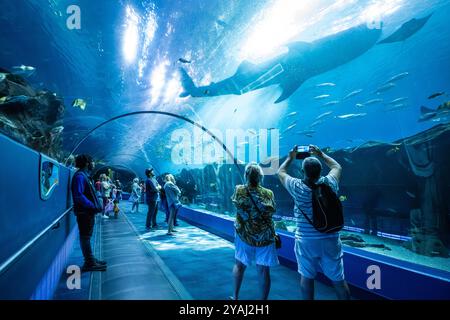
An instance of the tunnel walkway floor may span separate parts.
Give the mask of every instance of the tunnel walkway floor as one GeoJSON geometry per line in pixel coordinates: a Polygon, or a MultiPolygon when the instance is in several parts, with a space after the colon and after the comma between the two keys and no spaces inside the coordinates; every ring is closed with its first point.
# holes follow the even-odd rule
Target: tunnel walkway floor
{"type": "MultiPolygon", "coordinates": [[[[121,207],[124,211],[127,217],[139,232],[141,241],[149,243],[194,299],[207,300],[226,300],[232,293],[233,287],[232,268],[234,264],[234,244],[220,237],[180,220],[174,236],[167,235],[167,225],[164,221],[166,212],[158,211],[157,222],[160,227],[155,231],[145,231],[146,205],[140,205],[140,213],[131,213],[131,206],[124,202],[121,207]]],[[[269,299],[274,300],[300,300],[300,277],[297,272],[282,265],[271,268],[271,288],[269,299]]],[[[246,270],[240,293],[240,300],[250,300],[259,299],[258,290],[258,280],[255,266],[251,266],[246,270]]],[[[331,300],[336,298],[333,288],[316,281],[316,299],[323,300],[331,300]]]]}
{"type": "MultiPolygon", "coordinates": [[[[176,300],[180,299],[211,300],[225,300],[232,295],[232,269],[234,262],[234,244],[220,237],[180,220],[174,236],[167,235],[167,225],[164,221],[166,213],[159,211],[157,217],[159,229],[147,231],[145,225],[147,205],[140,205],[140,213],[131,213],[131,203],[123,200],[120,204],[121,212],[118,219],[105,219],[98,216],[93,244],[96,256],[108,262],[107,272],[82,273],[81,282],[82,290],[68,290],[66,283],[68,274],[63,274],[53,299],[78,300],[82,299],[103,300],[176,300]]],[[[300,300],[300,278],[297,272],[283,265],[271,268],[271,288],[269,300],[300,300]]],[[[246,270],[240,293],[240,300],[259,300],[257,272],[254,265],[246,270]]],[[[319,300],[337,299],[332,288],[316,280],[315,287],[316,291],[315,298],[319,300]]],[[[69,263],[81,265],[83,261],[77,238],[69,263]]]]}

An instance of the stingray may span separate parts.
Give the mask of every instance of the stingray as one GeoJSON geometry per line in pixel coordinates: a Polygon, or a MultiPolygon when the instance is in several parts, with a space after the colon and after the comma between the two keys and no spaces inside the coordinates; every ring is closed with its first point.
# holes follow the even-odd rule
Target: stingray
{"type": "Polygon", "coordinates": [[[378,44],[390,43],[403,41],[407,39],[419,31],[424,26],[431,16],[432,14],[420,19],[416,19],[414,18],[410,20],[405,23],[396,31],[391,35],[385,39],[379,42],[378,44]]]}

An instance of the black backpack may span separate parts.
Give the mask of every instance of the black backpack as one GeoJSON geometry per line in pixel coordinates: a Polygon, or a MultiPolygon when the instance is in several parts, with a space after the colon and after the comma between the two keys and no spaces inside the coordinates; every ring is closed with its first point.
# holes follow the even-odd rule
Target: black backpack
{"type": "Polygon", "coordinates": [[[299,208],[301,212],[310,224],[318,231],[322,233],[330,233],[339,231],[342,229],[344,224],[343,211],[341,202],[336,194],[329,185],[324,183],[316,184],[308,184],[305,182],[312,190],[312,203],[313,215],[312,220],[299,208]]]}

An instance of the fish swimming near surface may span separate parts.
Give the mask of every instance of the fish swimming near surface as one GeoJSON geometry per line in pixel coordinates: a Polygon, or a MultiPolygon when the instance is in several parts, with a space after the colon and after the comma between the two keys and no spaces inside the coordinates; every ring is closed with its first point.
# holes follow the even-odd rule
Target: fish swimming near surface
{"type": "Polygon", "coordinates": [[[179,58],[178,61],[181,63],[186,64],[190,64],[191,62],[192,61],[183,58],[179,58]]]}
{"type": "MultiPolygon", "coordinates": [[[[381,28],[369,28],[365,23],[311,42],[295,42],[287,44],[288,51],[264,62],[257,64],[247,61],[243,61],[232,76],[221,81],[204,86],[197,86],[184,68],[180,68],[182,86],[184,90],[179,97],[202,97],[228,95],[241,95],[248,92],[274,85],[281,87],[282,93],[274,103],[280,103],[288,98],[308,79],[334,69],[351,61],[364,54],[376,44],[381,35],[381,28]]],[[[332,86],[331,83],[324,83],[317,86],[332,86]]]]}
{"type": "Polygon", "coordinates": [[[364,104],[358,103],[354,105],[359,108],[360,108],[364,107],[364,104]]]}
{"type": "Polygon", "coordinates": [[[406,77],[409,75],[409,72],[404,72],[393,76],[388,80],[384,83],[387,83],[385,84],[397,81],[406,77]]]}
{"type": "Polygon", "coordinates": [[[34,67],[30,66],[21,65],[19,66],[13,66],[12,69],[13,70],[11,73],[25,77],[28,77],[34,74],[36,70],[34,67]]]}
{"type": "Polygon", "coordinates": [[[379,103],[383,102],[383,99],[373,99],[371,100],[370,100],[364,103],[365,106],[379,103]]]}
{"type": "Polygon", "coordinates": [[[385,84],[377,89],[374,93],[379,95],[380,94],[391,89],[396,86],[396,84],[391,82],[386,84],[385,84]]]}
{"type": "Polygon", "coordinates": [[[427,121],[430,120],[432,121],[436,119],[441,119],[441,117],[450,117],[450,101],[448,101],[439,106],[437,109],[431,109],[424,106],[422,106],[420,110],[421,114],[419,118],[419,122],[427,121]]]}
{"type": "Polygon", "coordinates": [[[316,133],[316,131],[314,130],[306,130],[302,131],[298,131],[297,134],[304,135],[311,135],[316,133]]]}
{"type": "Polygon", "coordinates": [[[355,114],[349,114],[341,115],[337,116],[337,118],[342,119],[350,119],[362,117],[367,115],[367,113],[359,113],[355,114]]]}
{"type": "Polygon", "coordinates": [[[409,99],[406,97],[401,97],[396,99],[395,99],[387,103],[387,105],[396,105],[405,101],[409,99]]]}
{"type": "Polygon", "coordinates": [[[310,127],[314,127],[318,125],[323,123],[325,121],[321,120],[318,120],[314,122],[310,125],[310,127]]]}
{"type": "Polygon", "coordinates": [[[296,113],[295,111],[290,113],[285,117],[291,117],[297,115],[297,112],[296,113]]]}
{"type": "Polygon", "coordinates": [[[249,129],[246,131],[253,135],[256,135],[258,133],[253,129],[249,129]]]}
{"type": "Polygon", "coordinates": [[[383,44],[403,41],[409,38],[422,29],[432,15],[431,14],[423,18],[418,19],[414,18],[410,20],[405,23],[396,31],[391,35],[385,39],[379,42],[378,44],[383,44]]]}
{"type": "Polygon", "coordinates": [[[321,95],[314,97],[314,99],[319,100],[324,99],[330,97],[330,95],[328,94],[324,94],[322,95],[321,95]]]}
{"type": "Polygon", "coordinates": [[[316,87],[333,87],[337,85],[335,83],[327,82],[329,83],[325,83],[317,84],[316,87]]]}
{"type": "Polygon", "coordinates": [[[388,111],[395,111],[404,109],[408,107],[408,105],[406,104],[399,103],[401,104],[397,104],[390,107],[385,110],[388,111]]]}
{"type": "Polygon", "coordinates": [[[289,126],[281,133],[285,133],[289,131],[295,127],[296,125],[297,124],[293,124],[289,126]]]}
{"type": "Polygon", "coordinates": [[[86,109],[86,105],[87,105],[85,101],[85,100],[78,98],[79,99],[75,99],[72,103],[72,106],[75,107],[82,109],[80,110],[84,110],[86,109]]]}
{"type": "Polygon", "coordinates": [[[321,106],[324,107],[334,105],[339,104],[339,101],[337,100],[333,100],[335,101],[331,101],[324,104],[321,106]]]}
{"type": "Polygon", "coordinates": [[[445,92],[437,92],[432,94],[427,98],[429,99],[433,99],[437,97],[441,96],[445,94],[445,92]]]}
{"type": "Polygon", "coordinates": [[[325,112],[319,115],[316,119],[317,120],[319,120],[333,113],[333,111],[329,111],[325,112]]]}
{"type": "Polygon", "coordinates": [[[228,24],[224,21],[220,19],[217,19],[216,21],[217,25],[218,25],[224,28],[228,27],[228,24]]]}
{"type": "Polygon", "coordinates": [[[357,89],[359,90],[355,90],[346,95],[342,100],[346,100],[355,96],[363,91],[363,89],[357,89]]]}

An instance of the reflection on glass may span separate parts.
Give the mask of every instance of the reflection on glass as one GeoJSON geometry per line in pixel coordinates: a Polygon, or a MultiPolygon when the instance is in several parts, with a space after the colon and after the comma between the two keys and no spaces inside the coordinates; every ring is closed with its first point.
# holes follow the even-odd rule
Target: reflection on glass
{"type": "Polygon", "coordinates": [[[59,170],[58,165],[50,161],[42,161],[41,166],[40,181],[41,199],[45,200],[49,199],[53,191],[59,182],[59,170]]]}

